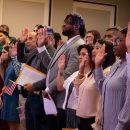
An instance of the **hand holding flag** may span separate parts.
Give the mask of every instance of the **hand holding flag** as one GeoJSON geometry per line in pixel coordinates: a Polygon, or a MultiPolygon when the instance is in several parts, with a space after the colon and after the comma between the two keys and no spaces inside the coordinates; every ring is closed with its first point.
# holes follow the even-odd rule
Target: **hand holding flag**
{"type": "Polygon", "coordinates": [[[11,96],[13,93],[17,85],[16,83],[10,80],[9,81],[8,86],[4,86],[2,89],[2,93],[0,95],[0,110],[1,110],[3,106],[3,102],[1,98],[1,97],[3,94],[4,93],[5,93],[11,96]]]}
{"type": "Polygon", "coordinates": [[[4,87],[2,91],[7,94],[11,96],[12,96],[13,93],[17,85],[14,81],[10,80],[9,81],[8,85],[4,87]]]}

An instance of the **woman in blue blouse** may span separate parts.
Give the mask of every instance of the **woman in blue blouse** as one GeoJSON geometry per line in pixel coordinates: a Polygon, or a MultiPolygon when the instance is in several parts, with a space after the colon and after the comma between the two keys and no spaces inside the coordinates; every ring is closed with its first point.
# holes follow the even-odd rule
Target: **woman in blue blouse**
{"type": "Polygon", "coordinates": [[[101,67],[105,58],[107,54],[105,52],[105,46],[103,46],[98,54],[95,59],[95,68],[96,66],[95,72],[95,76],[96,82],[102,94],[102,96],[103,102],[102,100],[103,106],[103,130],[125,130],[129,129],[130,119],[130,85],[128,85],[127,78],[127,74],[126,57],[125,59],[126,52],[125,39],[125,35],[122,30],[114,37],[113,41],[114,49],[113,49],[115,56],[119,57],[119,61],[118,59],[115,64],[112,67],[110,72],[106,78],[104,78],[103,74],[102,67],[101,67]]]}
{"type": "MultiPolygon", "coordinates": [[[[10,129],[11,130],[19,130],[20,123],[18,111],[16,108],[17,108],[19,104],[18,105],[19,99],[19,94],[17,89],[16,87],[12,95],[11,96],[5,93],[4,92],[3,94],[3,104],[4,102],[3,107],[1,113],[1,119],[6,120],[8,122],[10,129]]],[[[11,87],[7,85],[10,83],[9,82],[9,80],[15,81],[16,79],[16,77],[12,62],[11,58],[9,54],[9,46],[5,46],[2,50],[2,53],[1,58],[2,62],[1,66],[5,67],[4,68],[4,72],[3,74],[4,86],[6,87],[11,87]]],[[[4,90],[3,88],[3,93],[4,91],[4,90]]]]}

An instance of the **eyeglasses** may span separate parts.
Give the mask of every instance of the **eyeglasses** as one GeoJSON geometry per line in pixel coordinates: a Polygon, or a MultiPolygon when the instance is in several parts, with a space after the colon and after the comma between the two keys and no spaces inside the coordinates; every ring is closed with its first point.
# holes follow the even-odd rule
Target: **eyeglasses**
{"type": "Polygon", "coordinates": [[[113,45],[116,46],[120,45],[120,43],[124,40],[120,38],[115,38],[117,39],[113,40],[113,45]]]}

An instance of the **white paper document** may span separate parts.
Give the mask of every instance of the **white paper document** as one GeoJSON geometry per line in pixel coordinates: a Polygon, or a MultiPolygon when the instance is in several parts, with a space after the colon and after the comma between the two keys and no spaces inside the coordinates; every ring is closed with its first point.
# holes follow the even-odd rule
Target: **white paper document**
{"type": "Polygon", "coordinates": [[[51,115],[49,114],[57,115],[57,110],[54,102],[50,95],[49,94],[50,99],[43,97],[44,107],[44,108],[46,115],[51,115]]]}
{"type": "Polygon", "coordinates": [[[47,76],[46,75],[38,70],[37,70],[34,68],[26,64],[24,64],[16,81],[16,83],[23,86],[24,84],[29,83],[34,83],[43,79],[47,76]]]}

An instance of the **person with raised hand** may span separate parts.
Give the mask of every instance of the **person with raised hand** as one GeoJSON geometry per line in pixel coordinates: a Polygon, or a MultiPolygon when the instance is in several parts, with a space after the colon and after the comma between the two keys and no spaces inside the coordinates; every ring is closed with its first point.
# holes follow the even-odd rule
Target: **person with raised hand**
{"type": "MultiPolygon", "coordinates": [[[[43,102],[41,96],[40,91],[34,92],[34,90],[32,86],[37,86],[40,84],[37,82],[33,84],[28,81],[29,82],[24,85],[24,90],[28,91],[27,99],[25,103],[25,112],[26,130],[49,130],[49,127],[47,123],[46,115],[44,109],[43,102]]],[[[47,62],[42,63],[40,58],[39,55],[37,48],[37,35],[35,32],[28,32],[30,31],[26,28],[24,28],[21,33],[20,39],[17,46],[17,57],[19,62],[25,63],[44,73],[48,72],[47,71],[47,67],[49,65],[45,63],[47,62]],[[26,45],[28,52],[25,52],[24,49],[25,49],[25,45],[26,45]]],[[[40,32],[38,35],[42,35],[43,33],[44,32],[40,32]]],[[[38,40],[44,40],[40,38],[39,38],[38,40]]],[[[40,45],[40,41],[38,41],[39,43],[40,45]]]]}
{"type": "Polygon", "coordinates": [[[113,49],[115,56],[119,56],[119,60],[114,63],[109,73],[106,77],[104,77],[102,69],[102,65],[105,57],[106,55],[104,51],[105,46],[102,47],[100,52],[99,53],[95,58],[95,71],[94,69],[95,78],[97,85],[101,92],[102,96],[102,104],[103,108],[102,112],[103,118],[103,130],[124,130],[129,129],[130,119],[130,108],[129,110],[130,104],[130,88],[127,76],[127,71],[126,54],[125,35],[123,31],[119,31],[115,36],[113,40],[113,49]]]}
{"type": "Polygon", "coordinates": [[[64,110],[65,108],[67,120],[66,121],[66,127],[69,128],[77,128],[80,130],[85,130],[87,129],[92,130],[92,128],[91,124],[95,122],[95,118],[97,111],[97,107],[99,96],[99,92],[95,85],[96,85],[92,71],[93,67],[92,58],[92,51],[93,47],[90,45],[86,45],[86,44],[78,47],[79,61],[79,70],[75,72],[71,75],[65,80],[63,76],[64,72],[65,62],[65,56],[63,55],[62,54],[58,61],[58,67],[57,86],[58,90],[61,91],[66,90],[66,94],[63,106],[64,110]]]}
{"type": "MultiPolygon", "coordinates": [[[[103,70],[103,73],[105,77],[109,74],[111,67],[115,61],[115,58],[113,50],[113,45],[111,44],[107,41],[103,39],[99,39],[95,44],[94,48],[92,52],[92,59],[94,63],[95,61],[95,57],[98,55],[105,57],[105,60],[104,58],[102,66],[103,70]],[[102,46],[104,49],[101,51],[102,46]]],[[[98,106],[97,114],[96,115],[95,123],[93,124],[92,125],[93,129],[96,130],[101,130],[102,128],[102,98],[100,94],[100,100],[98,106]]]]}
{"type": "Polygon", "coordinates": [[[10,94],[5,90],[10,89],[6,87],[12,87],[9,85],[10,81],[11,80],[15,82],[15,81],[17,77],[17,76],[14,69],[13,62],[11,59],[11,50],[10,46],[5,46],[2,50],[2,54],[1,56],[2,62],[0,66],[3,67],[3,76],[4,86],[2,90],[3,90],[3,95],[2,93],[3,99],[3,106],[1,111],[1,115],[0,118],[7,121],[9,125],[10,130],[19,130],[20,128],[20,121],[17,108],[19,103],[19,95],[18,90],[16,87],[12,93],[12,95],[8,95],[10,94]]]}
{"type": "MultiPolygon", "coordinates": [[[[85,44],[85,42],[83,39],[83,38],[85,35],[85,26],[83,18],[78,14],[68,14],[65,19],[62,28],[63,31],[62,32],[63,35],[67,36],[68,40],[57,49],[54,54],[48,66],[48,70],[47,77],[45,82],[41,83],[41,88],[42,90],[43,88],[46,83],[46,90],[45,88],[46,93],[49,93],[54,95],[54,99],[58,110],[58,122],[60,129],[60,130],[65,127],[65,112],[62,108],[63,103],[65,95],[65,91],[60,92],[57,90],[56,79],[58,67],[57,65],[59,57],[64,53],[67,60],[66,64],[65,65],[65,70],[64,77],[65,79],[78,69],[78,54],[77,49],[79,45],[85,44]]],[[[42,62],[46,62],[47,63],[46,59],[49,59],[46,49],[46,43],[43,39],[43,44],[41,47],[41,41],[40,43],[39,34],[38,36],[37,34],[39,43],[37,42],[39,50],[39,53],[41,53],[41,56],[42,62]]],[[[35,90],[40,89],[35,87],[34,87],[35,90]]],[[[44,39],[44,36],[43,37],[44,39]]]]}

